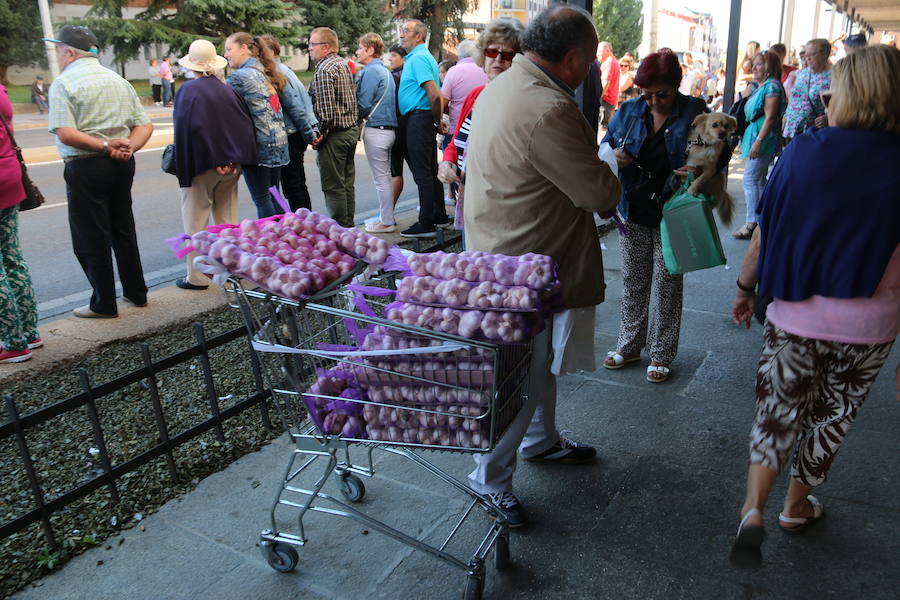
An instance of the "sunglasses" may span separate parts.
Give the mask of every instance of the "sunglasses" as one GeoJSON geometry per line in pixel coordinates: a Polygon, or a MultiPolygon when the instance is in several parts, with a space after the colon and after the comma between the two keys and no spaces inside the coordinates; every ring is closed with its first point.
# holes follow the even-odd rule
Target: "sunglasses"
{"type": "Polygon", "coordinates": [[[517,53],[516,52],[502,51],[498,49],[494,48],[486,48],[483,52],[486,57],[492,58],[496,58],[499,56],[503,61],[511,62],[517,53]]]}
{"type": "Polygon", "coordinates": [[[654,98],[657,100],[666,100],[674,96],[674,93],[666,91],[660,91],[656,92],[644,92],[641,97],[648,102],[654,98]]]}
{"type": "Polygon", "coordinates": [[[822,100],[823,105],[827,108],[832,97],[832,92],[830,91],[822,91],[820,94],[821,102],[822,100]]]}

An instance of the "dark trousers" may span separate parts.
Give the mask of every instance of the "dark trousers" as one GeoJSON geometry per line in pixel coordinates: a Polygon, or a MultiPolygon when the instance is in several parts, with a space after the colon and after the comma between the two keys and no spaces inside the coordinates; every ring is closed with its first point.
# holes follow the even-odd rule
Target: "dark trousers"
{"type": "Polygon", "coordinates": [[[156,104],[162,101],[162,84],[151,84],[153,100],[156,104]]]}
{"type": "Polygon", "coordinates": [[[284,212],[277,203],[269,190],[272,186],[279,187],[281,167],[250,166],[244,165],[242,170],[244,179],[257,210],[257,218],[263,218],[284,212]]]}
{"type": "Polygon", "coordinates": [[[448,219],[443,199],[443,189],[437,178],[437,150],[436,137],[437,131],[430,111],[411,111],[403,116],[405,133],[405,159],[410,168],[419,193],[419,224],[432,229],[436,223],[446,223],[448,219]]]}
{"type": "Polygon", "coordinates": [[[139,304],[146,301],[147,289],[143,275],[132,209],[131,189],[135,170],[135,161],[120,162],[107,157],[93,157],[66,162],[63,175],[67,184],[68,214],[74,252],[93,289],[90,307],[96,313],[117,314],[115,282],[111,250],[115,253],[116,264],[124,296],[139,304]]]}
{"type": "Polygon", "coordinates": [[[608,126],[614,115],[617,109],[610,103],[606,101],[601,101],[602,111],[602,119],[601,124],[604,128],[608,127],[608,126]]]}
{"type": "Polygon", "coordinates": [[[292,211],[302,208],[311,209],[311,200],[306,183],[306,179],[304,163],[304,154],[308,146],[299,131],[288,136],[289,152],[290,163],[282,167],[280,175],[282,191],[289,204],[292,211]]]}

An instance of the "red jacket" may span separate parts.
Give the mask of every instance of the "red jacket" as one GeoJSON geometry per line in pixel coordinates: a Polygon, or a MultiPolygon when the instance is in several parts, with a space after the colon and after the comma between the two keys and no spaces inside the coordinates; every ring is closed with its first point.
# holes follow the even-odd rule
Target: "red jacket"
{"type": "Polygon", "coordinates": [[[455,130],[449,144],[446,147],[443,154],[443,161],[457,164],[458,158],[458,150],[454,142],[465,120],[471,115],[476,99],[486,86],[482,85],[473,89],[465,99],[460,111],[455,130]]]}

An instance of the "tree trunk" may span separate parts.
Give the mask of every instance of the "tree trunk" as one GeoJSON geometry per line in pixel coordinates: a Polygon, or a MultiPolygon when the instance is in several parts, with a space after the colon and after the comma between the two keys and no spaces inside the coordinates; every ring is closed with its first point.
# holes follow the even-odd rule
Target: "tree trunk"
{"type": "Polygon", "coordinates": [[[446,19],[446,13],[442,2],[435,2],[429,20],[428,24],[431,34],[428,45],[429,50],[436,60],[440,61],[443,50],[444,34],[446,19]]]}
{"type": "Polygon", "coordinates": [[[4,85],[8,85],[7,77],[8,65],[6,64],[0,64],[0,82],[4,85]]]}

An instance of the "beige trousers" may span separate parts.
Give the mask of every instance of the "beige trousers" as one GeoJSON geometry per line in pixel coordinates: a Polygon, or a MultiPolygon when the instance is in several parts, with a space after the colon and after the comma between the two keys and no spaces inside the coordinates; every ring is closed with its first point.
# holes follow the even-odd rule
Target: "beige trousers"
{"type": "MultiPolygon", "coordinates": [[[[237,187],[241,172],[240,166],[235,173],[220,176],[214,168],[192,178],[191,187],[181,189],[181,206],[183,225],[186,233],[191,235],[206,228],[212,213],[213,224],[237,223],[238,216],[237,187]]],[[[209,278],[193,268],[193,260],[197,253],[190,253],[187,257],[187,281],[195,285],[209,285],[209,278]]]]}

